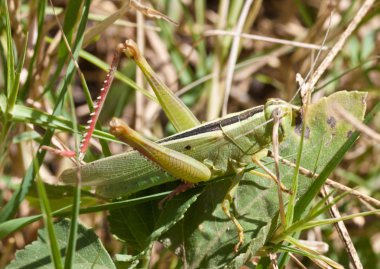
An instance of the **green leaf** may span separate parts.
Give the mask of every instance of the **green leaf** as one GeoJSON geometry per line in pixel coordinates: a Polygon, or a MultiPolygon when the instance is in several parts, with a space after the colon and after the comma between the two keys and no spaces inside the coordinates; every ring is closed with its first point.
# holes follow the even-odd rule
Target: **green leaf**
{"type": "MultiPolygon", "coordinates": [[[[318,143],[323,146],[322,150],[321,159],[318,160],[319,163],[325,163],[324,167],[319,168],[316,172],[320,174],[318,178],[313,183],[305,195],[296,205],[295,220],[298,220],[305,211],[311,201],[318,193],[328,176],[333,170],[343,157],[344,153],[348,151],[351,145],[355,142],[356,138],[353,127],[345,121],[339,120],[334,116],[333,109],[338,104],[351,113],[351,115],[361,120],[363,120],[366,107],[365,99],[366,97],[366,93],[354,92],[350,93],[344,92],[339,92],[327,98],[325,98],[320,101],[321,105],[318,109],[310,109],[310,113],[309,118],[311,119],[310,124],[316,125],[315,134],[320,136],[318,143]],[[340,153],[340,156],[335,156],[335,153],[340,153]],[[344,144],[345,147],[341,149],[344,144]]],[[[311,153],[304,157],[312,156],[311,153]]]]}
{"type": "Polygon", "coordinates": [[[247,258],[251,256],[250,250],[256,252],[256,250],[262,247],[269,231],[268,226],[271,226],[272,218],[278,213],[278,207],[276,203],[277,196],[276,189],[270,180],[260,178],[256,179],[254,175],[246,173],[239,186],[236,192],[235,199],[233,205],[234,208],[233,213],[245,230],[245,243],[238,256],[233,250],[238,241],[237,230],[235,226],[222,210],[221,204],[231,184],[231,178],[207,185],[205,189],[193,206],[187,211],[183,220],[179,223],[165,235],[163,240],[172,241],[171,250],[179,248],[189,267],[198,268],[212,268],[221,266],[227,263],[245,263],[247,258]],[[248,243],[251,247],[247,250],[248,243]],[[258,238],[262,238],[262,240],[255,240],[258,238]]]}
{"type": "MultiPolygon", "coordinates": [[[[159,210],[157,201],[153,201],[143,204],[126,208],[116,209],[110,210],[109,222],[112,223],[111,228],[111,232],[124,242],[137,253],[140,252],[148,251],[150,246],[153,241],[157,240],[167,231],[181,219],[183,218],[184,214],[191,205],[197,198],[199,194],[199,189],[187,191],[184,196],[175,197],[166,203],[165,210],[159,210]]],[[[143,193],[147,193],[151,191],[146,191],[143,193]]]]}
{"type": "MultiPolygon", "coordinates": [[[[74,193],[73,206],[71,214],[71,219],[68,242],[67,245],[66,254],[65,252],[66,257],[64,265],[64,269],[70,269],[73,267],[76,248],[77,244],[78,221],[80,202],[80,194],[81,196],[80,184],[77,183],[75,186],[74,193]]],[[[78,14],[79,21],[78,28],[78,35],[75,40],[74,44],[75,52],[74,50],[75,59],[78,57],[81,46],[83,42],[85,28],[86,28],[88,16],[90,8],[91,0],[82,0],[83,5],[78,14]]],[[[75,9],[78,1],[70,1],[66,11],[70,12],[71,9],[75,9]]],[[[82,84],[88,94],[88,89],[87,85],[83,76],[81,78],[82,84]]],[[[71,93],[70,103],[73,111],[74,109],[74,102],[71,93]]],[[[103,149],[106,153],[110,153],[107,145],[104,145],[103,149]]],[[[70,19],[70,17],[75,13],[66,13],[66,19],[70,19]]],[[[74,119],[74,130],[77,131],[76,125],[76,121],[74,119]]],[[[75,118],[75,113],[72,113],[72,117],[75,118]]],[[[70,64],[74,63],[70,61],[69,67],[70,69],[70,64]]],[[[58,53],[59,56],[59,50],[58,53]]]]}
{"type": "MultiPolygon", "coordinates": [[[[140,250],[147,246],[149,241],[157,235],[162,234],[159,241],[180,256],[188,268],[216,268],[228,265],[232,268],[239,268],[253,257],[262,246],[274,247],[268,243],[272,237],[276,228],[279,209],[277,187],[274,182],[250,173],[245,173],[235,194],[232,212],[244,229],[245,242],[237,254],[232,251],[238,240],[236,227],[224,213],[221,204],[231,184],[231,176],[225,176],[220,180],[214,180],[196,192],[200,196],[191,200],[187,192],[175,198],[157,215],[157,211],[151,209],[157,208],[157,202],[142,204],[137,207],[118,210],[119,215],[111,211],[110,226],[127,244],[131,242],[131,247],[138,245],[140,250]],[[119,233],[124,228],[122,237],[119,233]]],[[[329,163],[332,157],[345,142],[354,129],[351,125],[335,116],[332,109],[338,104],[349,110],[351,114],[359,119],[363,119],[365,108],[364,100],[366,93],[344,91],[332,95],[309,106],[307,118],[302,119],[300,115],[295,121],[295,125],[280,146],[280,156],[293,162],[296,158],[300,142],[300,133],[303,122],[306,129],[301,161],[301,166],[315,172],[320,173],[329,163]]],[[[304,176],[299,176],[297,199],[305,195],[314,181],[304,176]]],[[[292,167],[280,164],[281,177],[282,181],[287,187],[291,186],[294,171],[292,167]]],[[[273,160],[265,157],[263,161],[269,169],[274,170],[273,160]]],[[[289,198],[288,194],[283,193],[285,204],[289,198]]]]}
{"type": "Polygon", "coordinates": [[[108,221],[113,224],[110,226],[112,234],[116,235],[119,239],[126,243],[131,250],[136,254],[142,251],[146,248],[148,243],[147,239],[154,228],[154,223],[158,216],[157,207],[151,207],[146,204],[138,205],[119,209],[111,210],[108,219],[108,221]]]}
{"type": "Polygon", "coordinates": [[[5,22],[7,41],[7,64],[6,69],[7,73],[6,84],[6,89],[7,97],[9,97],[11,93],[14,82],[15,73],[14,72],[15,68],[14,59],[14,54],[13,41],[11,29],[11,24],[9,15],[9,11],[7,3],[8,2],[2,1],[1,6],[1,10],[4,11],[5,22]]]}
{"type": "MultiPolygon", "coordinates": [[[[88,229],[79,224],[75,256],[74,257],[74,268],[82,269],[81,268],[109,269],[116,268],[111,258],[103,246],[95,233],[90,229],[88,229]]],[[[54,268],[51,259],[49,255],[50,251],[50,247],[47,243],[46,231],[43,229],[38,231],[38,239],[24,249],[17,252],[15,258],[7,268],[7,269],[20,268],[28,269],[45,268],[54,268]]],[[[61,255],[64,255],[69,234],[69,228],[70,224],[68,220],[63,220],[53,225],[57,238],[61,255]]]]}

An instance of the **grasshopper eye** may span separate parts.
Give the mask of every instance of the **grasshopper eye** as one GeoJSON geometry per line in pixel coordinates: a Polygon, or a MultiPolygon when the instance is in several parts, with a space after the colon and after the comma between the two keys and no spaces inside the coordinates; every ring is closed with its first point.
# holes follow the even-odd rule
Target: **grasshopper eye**
{"type": "Polygon", "coordinates": [[[293,119],[297,113],[295,107],[288,103],[282,100],[278,99],[271,99],[269,100],[268,100],[264,107],[264,109],[265,119],[268,121],[272,120],[276,117],[280,117],[279,131],[281,141],[284,137],[284,136],[291,127],[294,121],[293,119]]]}
{"type": "Polygon", "coordinates": [[[289,104],[286,102],[282,100],[278,99],[269,99],[264,106],[264,111],[266,120],[268,120],[272,119],[274,114],[273,114],[275,110],[283,111],[284,110],[288,110],[289,108],[289,104]]]}

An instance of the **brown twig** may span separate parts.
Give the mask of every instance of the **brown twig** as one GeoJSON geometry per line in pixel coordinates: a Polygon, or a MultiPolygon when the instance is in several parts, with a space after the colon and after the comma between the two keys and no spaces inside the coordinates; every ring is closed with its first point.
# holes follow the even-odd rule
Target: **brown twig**
{"type": "Polygon", "coordinates": [[[321,63],[318,68],[314,73],[310,81],[305,84],[305,88],[309,91],[309,90],[313,90],[316,84],[319,80],[322,75],[326,70],[338,53],[342,48],[348,38],[356,28],[362,20],[373,4],[375,0],[366,0],[350,23],[347,28],[342,34],[337,42],[321,63]]]}
{"type": "MultiPolygon", "coordinates": [[[[325,184],[339,190],[346,192],[359,198],[377,208],[380,208],[380,201],[374,198],[364,194],[356,190],[334,181],[331,179],[327,178],[325,184]]],[[[299,172],[309,178],[316,179],[319,175],[316,173],[314,173],[307,169],[300,166],[299,171],[299,172]]],[[[279,157],[281,162],[288,166],[295,167],[295,164],[281,157],[279,157]]],[[[273,157],[271,151],[268,155],[269,157],[273,157]]]]}
{"type": "MultiPolygon", "coordinates": [[[[346,227],[343,221],[339,221],[335,223],[334,224],[334,225],[339,235],[345,246],[346,251],[348,254],[351,261],[351,263],[355,269],[362,269],[363,267],[357,252],[354,246],[350,236],[346,227]]],[[[341,215],[336,205],[337,204],[332,204],[332,205],[329,210],[331,217],[336,218],[341,218],[341,215]]],[[[321,189],[321,193],[325,198],[328,194],[328,190],[327,186],[323,186],[322,191],[321,189]]],[[[332,198],[331,196],[327,198],[327,203],[333,203],[333,196],[332,198]]]]}

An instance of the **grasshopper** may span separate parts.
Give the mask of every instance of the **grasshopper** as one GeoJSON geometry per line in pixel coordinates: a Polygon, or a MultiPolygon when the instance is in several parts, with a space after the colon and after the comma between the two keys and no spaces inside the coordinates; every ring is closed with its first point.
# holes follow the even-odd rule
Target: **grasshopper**
{"type": "MultiPolygon", "coordinates": [[[[141,190],[163,183],[180,179],[186,183],[180,187],[181,192],[196,183],[210,180],[222,175],[233,172],[235,176],[222,204],[223,211],[234,223],[237,228],[239,236],[239,241],[235,247],[235,251],[243,244],[244,236],[243,228],[232,215],[229,210],[234,191],[243,173],[244,168],[253,161],[260,166],[259,157],[267,151],[272,142],[272,134],[274,127],[273,117],[277,115],[281,118],[278,129],[278,142],[282,141],[293,124],[298,108],[284,101],[277,99],[269,99],[265,105],[259,106],[237,113],[229,114],[222,118],[201,124],[179,98],[172,93],[158,78],[138,50],[136,44],[129,40],[118,46],[118,53],[123,52],[135,61],[142,70],[153,89],[165,113],[179,132],[169,137],[153,142],[145,138],[125,124],[122,120],[114,118],[110,124],[110,132],[134,148],[133,150],[86,164],[79,167],[66,170],[59,176],[65,184],[76,185],[78,168],[81,176],[81,184],[85,186],[96,186],[97,195],[108,198],[115,198],[124,197],[141,190]]],[[[113,64],[101,91],[101,95],[90,120],[90,127],[85,135],[80,148],[80,154],[84,154],[96,121],[108,90],[112,81],[115,68],[113,64]]],[[[119,57],[117,53],[113,62],[117,61],[119,57]]],[[[282,190],[286,188],[281,185],[282,190]]]]}

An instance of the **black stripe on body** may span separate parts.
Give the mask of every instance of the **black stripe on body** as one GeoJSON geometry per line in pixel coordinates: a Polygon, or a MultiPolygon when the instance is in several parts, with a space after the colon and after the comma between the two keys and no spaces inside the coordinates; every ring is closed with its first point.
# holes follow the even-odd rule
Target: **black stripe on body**
{"type": "Polygon", "coordinates": [[[261,105],[247,110],[240,113],[227,118],[222,119],[191,129],[192,130],[182,132],[163,139],[158,141],[158,143],[161,143],[176,140],[193,136],[210,132],[217,131],[221,130],[221,126],[225,127],[226,126],[234,124],[240,121],[243,121],[264,110],[264,106],[261,105]]]}

